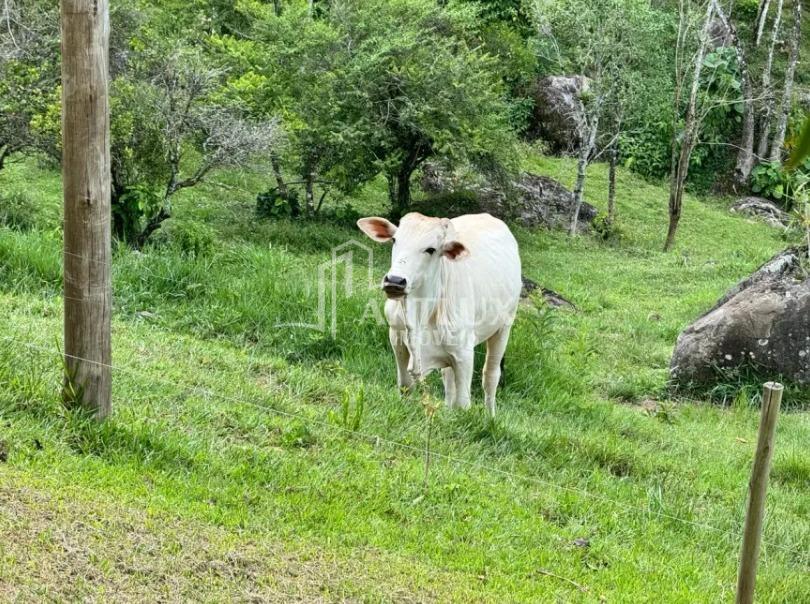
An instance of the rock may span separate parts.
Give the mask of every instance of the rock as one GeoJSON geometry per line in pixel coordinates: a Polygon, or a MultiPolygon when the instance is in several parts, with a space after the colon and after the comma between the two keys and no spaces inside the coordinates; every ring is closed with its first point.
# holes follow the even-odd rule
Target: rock
{"type": "MultiPolygon", "coordinates": [[[[513,185],[517,195],[517,199],[512,210],[517,220],[527,227],[543,226],[553,229],[565,229],[569,227],[574,210],[575,202],[573,193],[556,180],[548,177],[528,173],[524,173],[513,185]]],[[[595,207],[583,201],[579,211],[578,220],[578,231],[583,232],[589,229],[598,212],[595,207]]],[[[499,202],[503,206],[508,203],[505,199],[499,202]]]]}
{"type": "MultiPolygon", "coordinates": [[[[569,227],[575,204],[573,193],[557,181],[549,177],[528,173],[524,173],[516,180],[511,183],[512,191],[508,193],[501,188],[485,182],[463,182],[444,173],[436,165],[428,165],[423,170],[422,189],[435,195],[448,194],[466,191],[474,195],[477,200],[475,208],[457,203],[451,207],[442,209],[449,213],[467,213],[473,211],[484,211],[506,220],[514,220],[529,228],[541,226],[552,229],[565,229],[569,227]]],[[[578,224],[578,232],[587,232],[598,213],[595,207],[583,201],[579,211],[578,224]]],[[[433,210],[428,199],[428,207],[423,208],[428,214],[433,210]]]]}
{"type": "Polygon", "coordinates": [[[545,300],[548,305],[554,308],[559,308],[576,310],[576,306],[571,302],[558,293],[550,289],[540,286],[532,280],[522,275],[522,281],[523,285],[521,293],[521,298],[528,298],[530,294],[539,289],[545,300]]]}
{"type": "Polygon", "coordinates": [[[783,377],[799,384],[810,384],[810,279],[804,273],[800,260],[807,257],[807,247],[789,249],[775,256],[752,275],[738,284],[719,300],[715,307],[684,330],[678,338],[671,362],[671,376],[676,383],[682,385],[707,385],[718,377],[718,370],[752,367],[765,378],[783,377]]]}
{"type": "Polygon", "coordinates": [[[731,46],[732,42],[732,36],[729,28],[720,18],[715,18],[709,25],[709,45],[712,50],[715,50],[722,47],[731,46]]]}
{"type": "Polygon", "coordinates": [[[567,153],[578,148],[581,140],[578,126],[584,115],[584,108],[580,96],[589,89],[589,80],[585,76],[573,75],[571,76],[547,76],[536,83],[533,96],[535,101],[530,135],[541,137],[550,143],[553,151],[567,153]]]}
{"type": "Polygon", "coordinates": [[[790,219],[787,213],[772,202],[766,199],[758,197],[746,197],[740,199],[731,206],[730,211],[759,219],[764,222],[773,227],[783,229],[787,227],[790,219]]]}

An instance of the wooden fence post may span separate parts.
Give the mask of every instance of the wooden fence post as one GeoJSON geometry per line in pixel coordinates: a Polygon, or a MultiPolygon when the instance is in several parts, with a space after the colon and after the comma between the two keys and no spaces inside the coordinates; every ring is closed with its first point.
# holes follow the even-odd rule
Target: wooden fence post
{"type": "Polygon", "coordinates": [[[110,148],[108,92],[108,57],[109,17],[108,0],[61,0],[62,59],[62,125],[64,208],[64,313],[65,382],[63,395],[68,402],[79,402],[95,412],[98,419],[107,416],[111,409],[111,356],[110,317],[111,313],[110,148]]]}
{"type": "Polygon", "coordinates": [[[736,604],[751,604],[753,601],[766,495],[774,444],[775,429],[783,392],[782,383],[769,382],[764,385],[761,415],[757,445],[749,487],[749,495],[740,561],[736,599],[736,604]]]}

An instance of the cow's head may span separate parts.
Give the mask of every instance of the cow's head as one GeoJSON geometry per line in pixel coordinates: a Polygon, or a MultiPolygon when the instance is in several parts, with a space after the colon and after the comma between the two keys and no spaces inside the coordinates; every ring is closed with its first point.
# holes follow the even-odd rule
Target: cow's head
{"type": "Polygon", "coordinates": [[[456,232],[450,220],[446,218],[431,218],[418,213],[409,213],[402,218],[398,227],[384,218],[375,217],[363,218],[358,221],[358,227],[373,240],[382,243],[393,242],[391,267],[383,280],[382,288],[389,298],[400,298],[415,290],[419,291],[421,283],[433,283],[440,272],[440,262],[453,261],[465,256],[468,252],[464,245],[456,239],[456,232]]]}

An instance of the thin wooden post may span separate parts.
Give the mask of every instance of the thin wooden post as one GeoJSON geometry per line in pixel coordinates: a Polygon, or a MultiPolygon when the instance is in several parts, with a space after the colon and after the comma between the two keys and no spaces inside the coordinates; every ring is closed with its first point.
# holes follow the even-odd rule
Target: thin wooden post
{"type": "Polygon", "coordinates": [[[751,604],[753,601],[766,495],[774,444],[775,429],[783,392],[782,383],[769,382],[764,385],[762,407],[757,446],[749,487],[749,496],[741,554],[736,597],[736,604],[751,604]]]}
{"type": "Polygon", "coordinates": [[[65,378],[63,395],[67,402],[81,403],[94,411],[98,419],[107,416],[111,409],[111,356],[110,317],[111,313],[110,154],[108,88],[108,57],[109,17],[108,0],[61,0],[62,53],[62,116],[64,215],[64,318],[65,378]]]}

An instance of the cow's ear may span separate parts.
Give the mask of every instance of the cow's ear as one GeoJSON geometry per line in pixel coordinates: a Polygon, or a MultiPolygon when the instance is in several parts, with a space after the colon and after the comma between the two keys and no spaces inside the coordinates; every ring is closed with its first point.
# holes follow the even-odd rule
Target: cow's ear
{"type": "Polygon", "coordinates": [[[444,244],[442,251],[444,256],[451,260],[455,260],[470,255],[468,250],[460,241],[451,241],[444,244]]]}
{"type": "Polygon", "coordinates": [[[382,243],[390,241],[394,236],[397,230],[396,226],[386,219],[378,217],[363,218],[357,221],[357,227],[369,237],[375,241],[382,243]]]}

